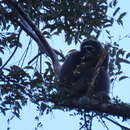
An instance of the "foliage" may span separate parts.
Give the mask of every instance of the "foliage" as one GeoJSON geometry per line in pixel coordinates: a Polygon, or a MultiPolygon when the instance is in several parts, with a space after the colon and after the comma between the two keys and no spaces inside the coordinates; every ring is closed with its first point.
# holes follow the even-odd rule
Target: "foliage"
{"type": "MultiPolygon", "coordinates": [[[[25,1],[19,0],[20,5],[21,5],[23,10],[30,16],[33,22],[38,26],[42,22],[41,26],[40,27],[42,31],[42,33],[48,37],[50,37],[53,35],[57,35],[60,33],[64,32],[65,34],[66,41],[70,44],[72,40],[76,40],[74,41],[77,42],[84,36],[89,39],[93,34],[97,39],[102,29],[105,28],[111,27],[115,21],[116,22],[122,25],[123,23],[122,19],[125,15],[126,13],[125,12],[120,14],[117,19],[114,19],[115,15],[119,13],[120,9],[117,5],[117,0],[111,1],[113,2],[108,3],[107,0],[99,0],[95,2],[94,0],[70,0],[72,1],[66,0],[62,0],[64,1],[58,0],[43,0],[45,1],[37,0],[36,1],[30,0],[31,1],[23,0],[25,1]],[[112,8],[113,9],[114,7],[113,15],[111,16],[108,15],[108,11],[112,8]]],[[[2,29],[6,29],[8,30],[11,26],[9,22],[10,16],[10,15],[15,18],[16,14],[14,9],[12,14],[9,10],[7,15],[5,9],[8,9],[5,4],[4,9],[1,6],[1,13],[5,15],[1,15],[1,19],[2,29]]],[[[13,21],[13,25],[17,30],[18,26],[19,25],[15,25],[13,21]]]]}
{"type": "MultiPolygon", "coordinates": [[[[42,54],[35,54],[37,56],[26,62],[30,64],[26,64],[20,63],[9,66],[9,61],[15,56],[16,52],[19,48],[23,49],[24,43],[20,38],[23,34],[23,30],[18,24],[19,18],[17,10],[14,8],[12,8],[8,1],[4,0],[0,0],[0,52],[2,56],[0,59],[0,109],[3,114],[6,115],[6,111],[11,110],[16,117],[20,117],[20,111],[24,105],[26,105],[28,101],[30,101],[37,105],[38,110],[42,113],[46,110],[47,112],[52,110],[55,102],[54,99],[57,100],[56,93],[57,88],[56,85],[57,84],[52,66],[46,55],[46,59],[43,63],[43,58],[42,54]],[[11,56],[4,63],[4,55],[6,55],[7,49],[12,52],[11,56]],[[53,100],[53,103],[48,105],[49,100],[53,100]],[[43,68],[42,64],[47,67],[43,68]]],[[[89,39],[93,38],[97,40],[104,29],[108,37],[111,41],[111,35],[109,30],[115,22],[119,25],[123,25],[123,18],[126,14],[126,12],[120,13],[120,7],[118,7],[118,0],[113,0],[108,3],[107,0],[43,0],[17,0],[16,4],[18,3],[39,29],[43,35],[47,38],[51,38],[55,35],[64,34],[65,40],[69,45],[73,42],[78,43],[85,38],[89,39]],[[113,11],[110,17],[108,11],[113,11]]],[[[124,75],[121,69],[121,63],[130,64],[128,60],[130,53],[128,53],[124,50],[119,48],[119,46],[117,42],[110,42],[109,46],[110,60],[110,69],[111,81],[114,81],[118,75],[120,80],[122,80],[129,77],[124,75]]],[[[64,61],[64,56],[63,52],[57,52],[59,61],[64,61]]],[[[31,39],[26,49],[26,53],[24,56],[26,58],[30,44],[33,44],[32,39],[31,39]]],[[[95,115],[88,114],[87,117],[95,117],[95,115]]],[[[101,118],[108,116],[100,115],[101,118]]],[[[58,97],[58,99],[62,101],[63,100],[58,97]]],[[[117,99],[113,100],[117,102],[117,99]]],[[[58,108],[63,109],[64,107],[58,108]]],[[[29,37],[29,35],[26,36],[29,37]]]]}

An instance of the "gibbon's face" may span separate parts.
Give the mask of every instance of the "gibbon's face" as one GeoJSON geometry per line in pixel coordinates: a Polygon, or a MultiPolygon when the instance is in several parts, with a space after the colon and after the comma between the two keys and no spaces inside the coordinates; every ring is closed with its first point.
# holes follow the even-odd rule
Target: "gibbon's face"
{"type": "Polygon", "coordinates": [[[82,55],[83,55],[87,58],[89,58],[96,57],[101,55],[103,51],[103,48],[99,42],[91,40],[87,41],[84,41],[81,45],[80,51],[82,55]]]}

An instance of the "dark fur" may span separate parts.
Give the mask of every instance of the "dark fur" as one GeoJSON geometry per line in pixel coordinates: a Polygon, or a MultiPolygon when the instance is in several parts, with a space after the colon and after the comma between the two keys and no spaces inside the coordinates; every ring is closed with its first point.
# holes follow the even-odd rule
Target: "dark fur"
{"type": "MultiPolygon", "coordinates": [[[[93,77],[93,72],[98,61],[99,61],[100,57],[102,54],[104,49],[99,42],[90,40],[88,41],[84,41],[81,45],[80,51],[75,51],[70,54],[69,55],[62,66],[60,73],[59,80],[60,78],[60,90],[64,93],[71,95],[69,96],[79,97],[84,96],[87,92],[88,88],[90,87],[90,83],[93,77]]],[[[109,87],[110,87],[109,83],[108,64],[108,57],[106,57],[98,75],[95,81],[95,86],[94,93],[103,93],[107,95],[109,94],[109,87]]]]}

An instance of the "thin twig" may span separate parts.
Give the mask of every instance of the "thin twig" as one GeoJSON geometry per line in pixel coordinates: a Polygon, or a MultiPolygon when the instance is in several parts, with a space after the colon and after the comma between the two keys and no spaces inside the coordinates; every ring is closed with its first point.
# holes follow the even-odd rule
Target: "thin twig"
{"type": "MultiPolygon", "coordinates": [[[[18,46],[16,46],[13,52],[6,62],[4,64],[0,69],[1,70],[7,65],[12,58],[16,52],[18,48],[18,46]]],[[[23,31],[21,30],[20,29],[17,40],[19,42],[21,32],[23,31]]]]}
{"type": "Polygon", "coordinates": [[[31,44],[31,39],[30,39],[28,44],[21,59],[22,61],[21,66],[23,66],[25,59],[27,56],[29,49],[29,48],[31,44]]]}
{"type": "Polygon", "coordinates": [[[39,53],[34,57],[33,56],[33,60],[32,58],[28,63],[28,65],[32,63],[35,59],[41,55],[42,53],[41,52],[39,53]]]}
{"type": "Polygon", "coordinates": [[[121,128],[125,130],[130,130],[130,128],[126,127],[122,125],[116,121],[114,121],[114,120],[107,117],[103,117],[106,119],[110,121],[121,128]]]}
{"type": "Polygon", "coordinates": [[[12,58],[16,52],[18,48],[18,46],[16,46],[12,54],[11,55],[4,64],[0,69],[1,70],[7,65],[12,58]]]}
{"type": "Polygon", "coordinates": [[[102,118],[103,117],[99,116],[99,120],[100,120],[102,125],[108,130],[109,130],[109,129],[106,123],[102,118]]]}
{"type": "MultiPolygon", "coordinates": [[[[45,54],[41,52],[39,53],[32,59],[27,63],[30,64],[38,57],[42,55],[40,54],[45,54]]],[[[57,55],[58,55],[63,59],[65,60],[65,58],[63,54],[62,54],[58,51],[54,49],[53,49],[57,55]]]]}

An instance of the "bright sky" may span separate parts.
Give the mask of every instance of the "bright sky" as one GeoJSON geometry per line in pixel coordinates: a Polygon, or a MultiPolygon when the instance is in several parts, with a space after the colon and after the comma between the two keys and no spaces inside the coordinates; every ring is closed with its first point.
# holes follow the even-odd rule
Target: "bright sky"
{"type": "MultiPolygon", "coordinates": [[[[41,122],[42,120],[43,126],[44,127],[38,130],[78,130],[79,127],[80,129],[79,122],[79,117],[77,116],[71,117],[73,116],[69,116],[70,113],[73,114],[73,111],[69,113],[68,112],[64,112],[59,110],[56,110],[51,113],[52,114],[42,116],[40,119],[41,122]]],[[[10,123],[11,130],[34,130],[37,123],[34,118],[37,114],[38,116],[38,112],[36,112],[36,108],[30,102],[27,107],[26,105],[25,107],[21,113],[21,120],[14,118],[10,123]]],[[[113,29],[112,27],[112,32],[115,37],[115,42],[118,38],[119,39],[120,36],[123,37],[128,34],[130,35],[130,25],[129,20],[130,22],[130,10],[129,12],[130,1],[128,0],[122,1],[124,0],[118,0],[119,2],[119,6],[121,7],[121,11],[127,11],[128,14],[127,15],[124,19],[124,26],[122,27],[117,26],[119,25],[114,25],[113,29]]],[[[114,85],[113,92],[114,96],[119,96],[122,101],[127,102],[129,103],[130,99],[130,95],[129,86],[130,79],[128,79],[120,82],[118,82],[114,85]]],[[[61,37],[56,37],[50,40],[49,42],[53,44],[52,46],[55,48],[61,49],[65,51],[65,53],[70,50],[74,48],[78,49],[78,46],[74,46],[74,44],[70,46],[65,45],[61,44],[61,41],[65,42],[63,36],[59,36],[61,37]]],[[[119,42],[121,47],[122,47],[130,52],[130,38],[125,38],[119,42]]],[[[0,120],[0,130],[6,130],[8,125],[7,124],[7,118],[5,118],[1,113],[0,120]]],[[[100,124],[96,118],[93,126],[95,130],[105,130],[101,123],[100,124]]],[[[130,75],[130,66],[125,65],[123,68],[123,69],[125,73],[126,74],[130,75]]],[[[108,123],[108,127],[109,125],[111,130],[115,130],[120,129],[110,123],[108,123]]],[[[102,42],[106,40],[104,35],[102,35],[101,38],[102,42]]],[[[11,115],[9,114],[8,114],[7,117],[11,115]]],[[[129,122],[130,124],[130,121],[128,121],[129,122]]]]}

